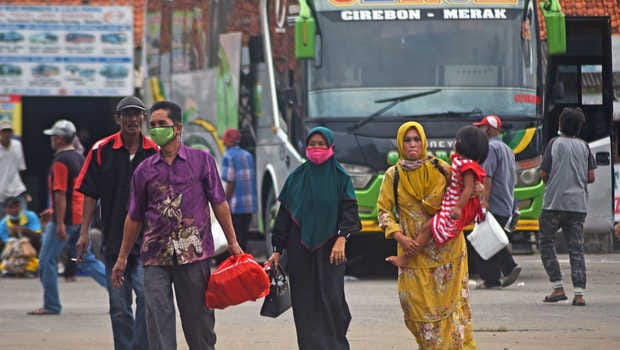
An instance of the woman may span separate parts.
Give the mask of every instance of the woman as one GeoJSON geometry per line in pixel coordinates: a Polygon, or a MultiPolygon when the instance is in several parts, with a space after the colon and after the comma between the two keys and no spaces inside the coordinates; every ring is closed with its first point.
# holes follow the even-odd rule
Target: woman
{"type": "Polygon", "coordinates": [[[404,315],[405,324],[415,337],[421,349],[476,349],[473,338],[468,288],[468,276],[466,246],[463,234],[438,247],[433,240],[423,247],[418,247],[415,240],[422,227],[440,207],[450,168],[445,162],[435,160],[427,156],[427,142],[423,127],[417,122],[406,122],[398,129],[397,140],[401,158],[397,164],[386,171],[378,200],[379,225],[384,229],[386,238],[397,240],[397,252],[399,256],[411,255],[405,267],[400,268],[398,280],[399,297],[404,315]],[[394,195],[394,173],[398,171],[397,204],[394,195]],[[399,222],[395,213],[397,206],[399,222]]]}
{"type": "Polygon", "coordinates": [[[317,127],[310,130],[306,139],[306,156],[308,161],[297,168],[289,175],[279,197],[280,204],[273,231],[272,240],[274,252],[268,261],[277,266],[282,250],[287,249],[292,306],[299,349],[324,350],[350,349],[346,336],[351,317],[344,293],[345,251],[346,239],[361,228],[353,187],[350,177],[334,157],[334,144],[332,131],[324,127],[317,127]]]}

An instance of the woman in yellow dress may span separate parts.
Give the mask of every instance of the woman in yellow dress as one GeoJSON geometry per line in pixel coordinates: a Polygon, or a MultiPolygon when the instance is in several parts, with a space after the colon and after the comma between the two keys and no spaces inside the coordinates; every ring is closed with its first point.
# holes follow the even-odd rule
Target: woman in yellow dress
{"type": "Polygon", "coordinates": [[[400,161],[386,171],[378,200],[379,225],[384,230],[386,238],[397,240],[397,255],[411,255],[408,265],[399,269],[398,282],[398,293],[404,315],[405,324],[414,336],[421,349],[475,349],[469,300],[467,254],[464,236],[460,236],[439,247],[432,241],[422,247],[417,247],[414,240],[422,227],[440,207],[446,183],[449,179],[450,167],[446,162],[427,156],[427,140],[422,125],[415,122],[405,122],[398,130],[397,139],[400,155],[400,161]],[[394,173],[398,171],[397,198],[394,194],[394,173]]]}

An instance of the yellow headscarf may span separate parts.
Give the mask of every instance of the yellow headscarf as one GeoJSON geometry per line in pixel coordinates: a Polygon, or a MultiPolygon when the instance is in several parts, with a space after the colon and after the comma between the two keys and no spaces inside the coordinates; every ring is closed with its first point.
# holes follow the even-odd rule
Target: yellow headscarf
{"type": "Polygon", "coordinates": [[[446,183],[446,179],[436,167],[429,161],[430,159],[427,155],[427,139],[422,125],[416,122],[409,121],[404,123],[399,127],[397,135],[397,143],[401,158],[404,159],[404,139],[407,131],[414,127],[421,138],[422,148],[420,156],[417,160],[423,161],[423,164],[415,170],[405,171],[400,165],[396,165],[399,173],[400,182],[405,190],[417,200],[421,201],[429,214],[434,214],[440,207],[446,183]]]}

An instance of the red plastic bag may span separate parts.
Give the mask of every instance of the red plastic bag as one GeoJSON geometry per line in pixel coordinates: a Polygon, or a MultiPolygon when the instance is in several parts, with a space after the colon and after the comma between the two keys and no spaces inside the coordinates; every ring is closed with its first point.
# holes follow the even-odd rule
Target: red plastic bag
{"type": "Polygon", "coordinates": [[[209,281],[206,293],[206,307],[214,309],[221,309],[266,296],[269,292],[270,288],[270,281],[268,276],[262,267],[256,262],[251,254],[238,254],[240,255],[231,256],[222,262],[211,275],[209,281]]]}

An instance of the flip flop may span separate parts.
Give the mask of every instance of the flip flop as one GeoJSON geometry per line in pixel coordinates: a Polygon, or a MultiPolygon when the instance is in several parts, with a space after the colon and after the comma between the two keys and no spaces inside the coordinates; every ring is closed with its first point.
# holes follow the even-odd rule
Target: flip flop
{"type": "Polygon", "coordinates": [[[30,311],[26,314],[29,315],[35,315],[39,316],[44,315],[59,315],[60,313],[45,309],[46,308],[41,308],[30,311]]]}
{"type": "Polygon", "coordinates": [[[566,294],[558,294],[556,295],[549,295],[544,298],[543,302],[551,303],[569,299],[567,298],[566,294]]]}

